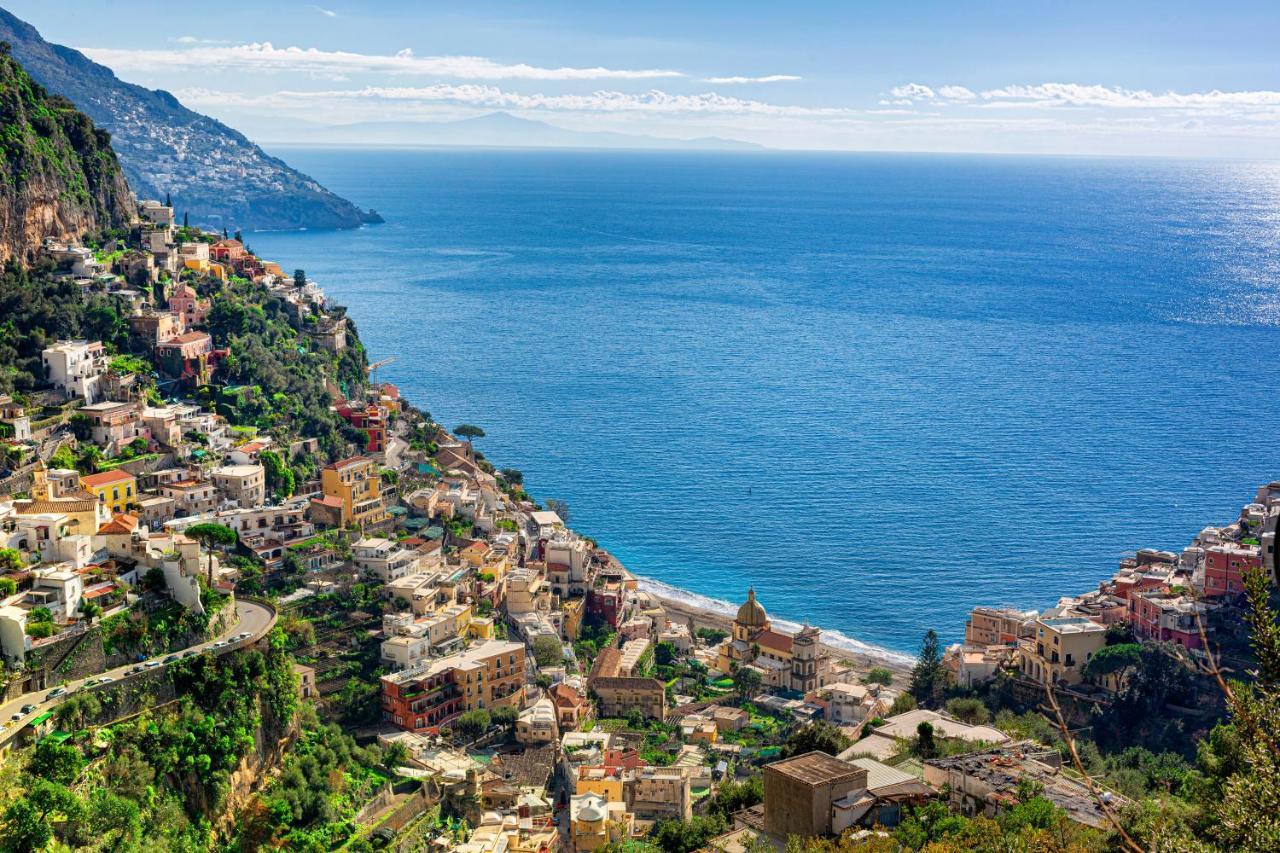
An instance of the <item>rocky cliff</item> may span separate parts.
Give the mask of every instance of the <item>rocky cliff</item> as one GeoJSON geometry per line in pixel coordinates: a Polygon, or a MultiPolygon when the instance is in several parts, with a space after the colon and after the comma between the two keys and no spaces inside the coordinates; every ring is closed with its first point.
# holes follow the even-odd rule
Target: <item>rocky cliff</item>
{"type": "Polygon", "coordinates": [[[5,47],[0,47],[0,261],[31,261],[45,237],[72,238],[128,224],[131,212],[131,194],[110,142],[110,136],[64,98],[49,93],[28,75],[5,47]]]}
{"type": "Polygon", "coordinates": [[[110,69],[94,62],[73,49],[45,41],[32,26],[0,8],[0,39],[11,44],[13,54],[27,69],[34,79],[50,90],[66,97],[110,133],[128,181],[139,198],[163,199],[170,195],[178,215],[188,214],[192,225],[232,229],[345,228],[382,220],[373,211],[367,213],[266,152],[231,127],[184,107],[172,94],[120,81],[110,69]]]}

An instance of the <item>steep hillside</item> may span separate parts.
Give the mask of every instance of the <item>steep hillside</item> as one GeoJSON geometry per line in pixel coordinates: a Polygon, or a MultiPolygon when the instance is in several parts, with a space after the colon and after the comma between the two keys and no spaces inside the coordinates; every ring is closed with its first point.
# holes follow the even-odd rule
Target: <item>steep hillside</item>
{"type": "Polygon", "coordinates": [[[109,68],[93,62],[77,51],[45,41],[33,27],[0,8],[0,39],[11,43],[13,54],[40,84],[68,98],[109,132],[131,187],[140,198],[171,198],[179,214],[188,213],[193,224],[232,229],[344,228],[381,220],[376,213],[366,212],[268,154],[237,131],[183,106],[169,93],[120,81],[109,68]]]}
{"type": "Polygon", "coordinates": [[[127,224],[130,214],[130,192],[110,143],[110,137],[64,98],[49,94],[30,77],[6,49],[0,52],[0,233],[0,262],[14,258],[30,262],[44,237],[73,237],[127,224]]]}

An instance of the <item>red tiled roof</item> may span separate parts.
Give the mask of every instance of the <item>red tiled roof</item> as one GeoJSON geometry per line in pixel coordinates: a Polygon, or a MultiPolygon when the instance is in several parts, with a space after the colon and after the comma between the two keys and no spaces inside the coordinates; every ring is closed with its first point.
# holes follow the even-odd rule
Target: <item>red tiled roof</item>
{"type": "Polygon", "coordinates": [[[782,652],[789,653],[792,651],[793,643],[793,637],[770,630],[766,630],[761,632],[755,637],[754,641],[763,647],[782,652]]]}
{"type": "Polygon", "coordinates": [[[110,485],[114,483],[120,483],[135,480],[134,476],[126,471],[118,470],[114,470],[85,476],[81,477],[81,484],[86,488],[93,488],[110,485]]]}
{"type": "Polygon", "coordinates": [[[115,515],[111,521],[103,523],[99,528],[97,532],[100,534],[129,534],[136,530],[139,522],[137,517],[131,514],[125,513],[115,515]]]}
{"type": "Polygon", "coordinates": [[[334,496],[326,495],[319,498],[313,498],[312,503],[318,504],[333,508],[340,508],[344,505],[340,497],[334,496]]]}
{"type": "Polygon", "coordinates": [[[193,331],[169,339],[163,342],[160,346],[179,345],[197,342],[211,339],[207,332],[193,331]]]}

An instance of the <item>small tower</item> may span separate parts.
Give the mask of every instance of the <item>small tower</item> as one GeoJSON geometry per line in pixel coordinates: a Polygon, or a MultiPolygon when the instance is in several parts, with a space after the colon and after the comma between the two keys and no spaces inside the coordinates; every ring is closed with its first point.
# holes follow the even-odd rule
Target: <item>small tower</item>
{"type": "Polygon", "coordinates": [[[820,630],[806,623],[793,639],[792,678],[792,688],[801,692],[807,692],[821,686],[818,669],[820,641],[820,630]]]}

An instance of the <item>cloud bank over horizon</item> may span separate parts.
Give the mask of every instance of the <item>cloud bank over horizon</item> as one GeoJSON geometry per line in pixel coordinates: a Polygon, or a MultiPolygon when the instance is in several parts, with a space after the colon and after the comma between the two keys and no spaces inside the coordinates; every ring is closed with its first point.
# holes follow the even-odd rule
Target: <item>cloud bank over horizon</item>
{"type": "MultiPolygon", "coordinates": [[[[1096,82],[972,82],[928,75],[899,81],[873,79],[837,86],[807,68],[784,74],[785,64],[765,56],[772,68],[735,68],[722,58],[698,64],[663,61],[602,61],[610,51],[577,51],[587,62],[547,61],[547,51],[533,51],[542,61],[467,53],[419,53],[408,47],[383,52],[277,45],[268,40],[231,42],[205,34],[165,35],[165,46],[78,48],[127,79],[172,91],[190,106],[274,141],[306,141],[306,127],[372,121],[440,122],[501,110],[532,117],[553,117],[566,128],[684,136],[716,135],[781,148],[1072,153],[1269,155],[1280,138],[1280,90],[1265,88],[1132,87],[1119,80],[1096,82]]],[[[342,13],[313,5],[318,18],[339,18],[342,13]]]]}

